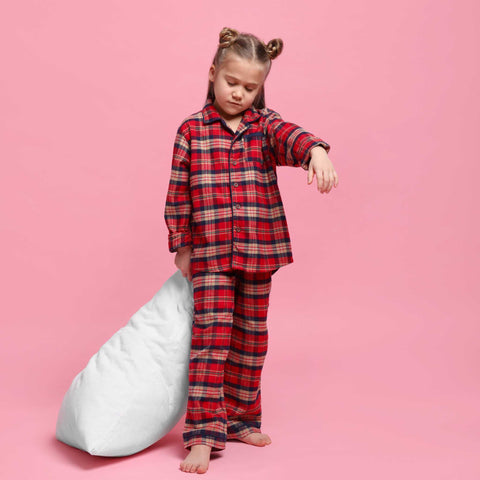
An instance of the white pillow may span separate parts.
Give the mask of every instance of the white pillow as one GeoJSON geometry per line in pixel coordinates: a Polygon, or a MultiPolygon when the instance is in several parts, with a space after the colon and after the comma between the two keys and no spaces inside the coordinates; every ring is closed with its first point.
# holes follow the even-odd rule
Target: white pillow
{"type": "Polygon", "coordinates": [[[56,438],[69,445],[86,451],[92,455],[107,456],[125,456],[139,452],[156,442],[173,428],[185,412],[188,394],[188,369],[193,318],[193,284],[177,270],[164,284],[151,300],[137,311],[126,325],[116,332],[89,361],[85,368],[74,379],[62,402],[56,425],[56,438]]]}

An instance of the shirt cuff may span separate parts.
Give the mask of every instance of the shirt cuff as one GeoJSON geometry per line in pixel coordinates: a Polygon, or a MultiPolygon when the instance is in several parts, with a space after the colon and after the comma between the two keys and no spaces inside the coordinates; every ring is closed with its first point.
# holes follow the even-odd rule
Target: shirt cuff
{"type": "Polygon", "coordinates": [[[181,232],[171,235],[170,234],[168,238],[169,250],[171,253],[176,252],[178,248],[186,246],[192,246],[191,232],[181,232]]]}
{"type": "Polygon", "coordinates": [[[324,141],[323,140],[319,140],[317,141],[312,141],[311,145],[309,145],[305,155],[304,159],[301,164],[301,166],[304,170],[308,170],[309,168],[310,161],[311,157],[311,151],[314,147],[319,146],[325,149],[327,153],[328,153],[330,149],[330,145],[324,141]]]}

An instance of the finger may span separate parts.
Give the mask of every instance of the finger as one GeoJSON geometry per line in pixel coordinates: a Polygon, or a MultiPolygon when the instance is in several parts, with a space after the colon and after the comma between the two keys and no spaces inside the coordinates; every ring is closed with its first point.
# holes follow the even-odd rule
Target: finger
{"type": "Polygon", "coordinates": [[[323,187],[324,193],[328,193],[329,184],[329,180],[327,175],[324,179],[324,183],[323,187]]]}
{"type": "Polygon", "coordinates": [[[319,171],[321,172],[317,172],[317,190],[318,190],[323,193],[324,178],[323,177],[323,171],[319,171]]]}
{"type": "Polygon", "coordinates": [[[307,177],[307,183],[310,185],[313,179],[313,168],[310,162],[310,164],[307,177]]]}
{"type": "Polygon", "coordinates": [[[328,176],[327,185],[327,194],[332,189],[333,183],[333,175],[331,171],[328,176]]]}

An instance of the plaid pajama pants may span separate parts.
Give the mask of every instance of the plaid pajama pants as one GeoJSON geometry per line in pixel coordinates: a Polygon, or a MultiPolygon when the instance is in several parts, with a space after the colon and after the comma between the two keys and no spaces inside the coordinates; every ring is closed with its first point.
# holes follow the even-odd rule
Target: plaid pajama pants
{"type": "Polygon", "coordinates": [[[183,436],[184,446],[188,450],[192,445],[201,444],[211,446],[213,451],[223,450],[227,439],[238,439],[253,432],[260,432],[261,420],[261,399],[260,380],[268,343],[267,318],[272,272],[244,272],[237,269],[226,272],[195,272],[192,277],[194,297],[194,318],[190,356],[188,400],[183,436]]]}

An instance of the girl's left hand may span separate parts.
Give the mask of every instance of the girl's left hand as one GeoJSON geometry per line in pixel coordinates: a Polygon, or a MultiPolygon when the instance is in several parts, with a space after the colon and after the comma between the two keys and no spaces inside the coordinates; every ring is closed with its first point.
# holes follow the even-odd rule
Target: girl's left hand
{"type": "Polygon", "coordinates": [[[311,158],[308,171],[308,184],[312,184],[314,173],[317,178],[317,189],[322,193],[328,193],[334,185],[336,188],[338,184],[338,176],[334,168],[332,163],[328,157],[326,150],[322,147],[318,146],[311,149],[311,158]]]}

